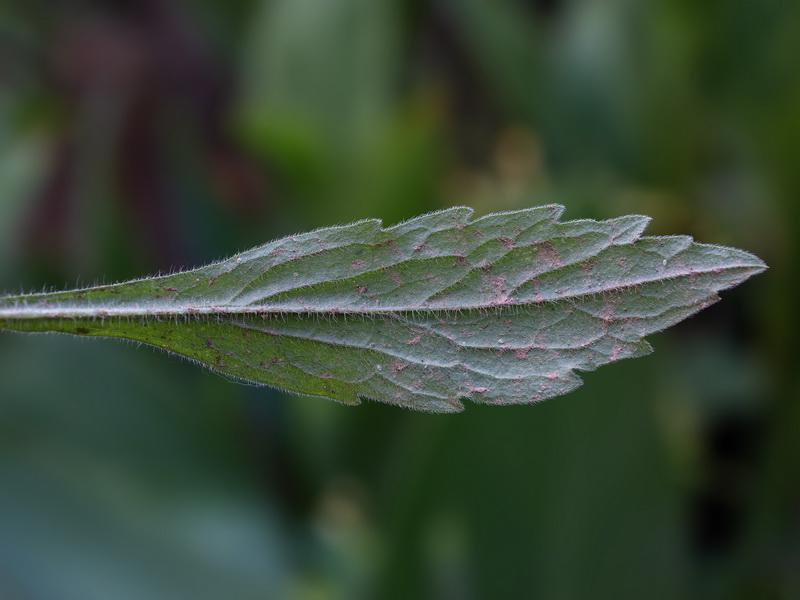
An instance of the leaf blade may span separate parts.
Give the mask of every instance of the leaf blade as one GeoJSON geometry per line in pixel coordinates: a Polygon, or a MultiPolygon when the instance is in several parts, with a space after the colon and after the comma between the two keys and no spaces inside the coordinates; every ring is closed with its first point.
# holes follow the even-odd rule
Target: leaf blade
{"type": "Polygon", "coordinates": [[[462,409],[461,398],[500,404],[535,402],[567,393],[582,383],[575,370],[592,370],[601,365],[651,352],[645,336],[678,322],[717,301],[718,293],[767,268],[760,259],[742,250],[693,242],[688,236],[642,237],[650,218],[636,215],[606,220],[559,221],[564,207],[550,205],[490,215],[471,220],[472,210],[463,206],[432,213],[386,228],[374,219],[282,238],[211,265],[171,275],[88,289],[0,299],[0,328],[126,338],[166,349],[236,378],[356,405],[361,396],[421,410],[450,412],[462,409]]]}

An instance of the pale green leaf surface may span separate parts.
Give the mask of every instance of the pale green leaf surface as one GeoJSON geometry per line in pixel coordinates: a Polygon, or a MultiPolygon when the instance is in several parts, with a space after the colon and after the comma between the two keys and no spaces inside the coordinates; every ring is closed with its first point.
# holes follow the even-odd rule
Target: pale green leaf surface
{"type": "Polygon", "coordinates": [[[283,238],[210,265],[182,273],[72,291],[0,298],[0,328],[32,332],[54,331],[89,336],[118,337],[143,342],[192,358],[221,373],[303,394],[322,396],[355,405],[363,397],[421,410],[451,413],[462,409],[461,399],[494,404],[530,403],[565,394],[582,384],[575,370],[587,371],[620,359],[645,355],[652,350],[643,337],[680,321],[716,301],[718,293],[767,268],[760,259],[742,250],[696,243],[686,236],[641,237],[649,217],[629,216],[603,221],[582,220],[559,223],[562,206],[551,205],[491,215],[470,221],[472,209],[460,207],[434,212],[385,229],[375,219],[283,238]]]}

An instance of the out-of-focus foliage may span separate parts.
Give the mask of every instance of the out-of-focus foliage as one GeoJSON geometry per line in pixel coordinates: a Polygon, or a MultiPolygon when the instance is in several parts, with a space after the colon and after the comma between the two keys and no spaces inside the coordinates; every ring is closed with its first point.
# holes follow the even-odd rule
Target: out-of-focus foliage
{"type": "Polygon", "coordinates": [[[567,218],[650,214],[655,234],[688,233],[704,241],[746,248],[763,258],[772,269],[707,313],[653,339],[659,357],[614,365],[587,376],[589,385],[566,398],[534,407],[471,407],[459,416],[437,417],[370,404],[354,409],[238,385],[157,354],[98,342],[4,336],[0,342],[0,596],[15,598],[385,598],[609,597],[788,598],[800,595],[800,399],[795,364],[800,178],[800,3],[767,1],[395,0],[141,0],[134,2],[7,0],[0,5],[0,288],[12,292],[113,281],[183,265],[198,265],[291,231],[374,216],[391,223],[433,209],[464,203],[483,213],[557,201],[567,206],[567,218]]]}

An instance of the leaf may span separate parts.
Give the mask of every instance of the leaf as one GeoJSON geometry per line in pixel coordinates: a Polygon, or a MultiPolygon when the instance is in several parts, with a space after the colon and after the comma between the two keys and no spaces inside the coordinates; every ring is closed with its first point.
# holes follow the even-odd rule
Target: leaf
{"type": "Polygon", "coordinates": [[[451,412],[462,410],[461,398],[492,404],[530,403],[565,394],[582,384],[575,370],[587,371],[620,359],[647,355],[652,349],[643,337],[680,321],[719,300],[716,292],[736,285],[767,267],[759,258],[741,250],[693,242],[688,236],[641,237],[650,218],[636,215],[602,221],[580,220],[559,223],[562,206],[549,205],[524,210],[492,214],[470,221],[472,210],[463,206],[435,212],[383,229],[379,220],[367,220],[283,238],[205,267],[176,274],[72,291],[0,298],[0,328],[31,332],[63,332],[86,336],[118,337],[150,344],[192,359],[226,375],[295,392],[357,405],[361,397],[426,411],[451,412]]]}

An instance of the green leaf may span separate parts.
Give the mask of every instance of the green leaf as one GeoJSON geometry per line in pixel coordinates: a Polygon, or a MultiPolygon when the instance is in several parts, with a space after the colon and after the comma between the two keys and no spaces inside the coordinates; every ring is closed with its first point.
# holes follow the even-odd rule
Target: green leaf
{"type": "Polygon", "coordinates": [[[421,410],[451,413],[462,409],[461,399],[494,404],[530,403],[565,394],[582,384],[575,370],[587,371],[610,362],[651,352],[644,336],[680,321],[718,300],[717,292],[734,286],[767,267],[760,259],[742,250],[695,243],[687,236],[641,237],[650,218],[634,215],[603,221],[581,220],[559,223],[562,206],[550,205],[524,210],[492,214],[470,221],[472,210],[463,206],[432,213],[384,229],[378,219],[283,238],[211,265],[185,272],[81,290],[0,298],[0,328],[31,332],[63,332],[86,336],[119,337],[150,344],[195,360],[227,376],[356,405],[362,397],[421,410]]]}

